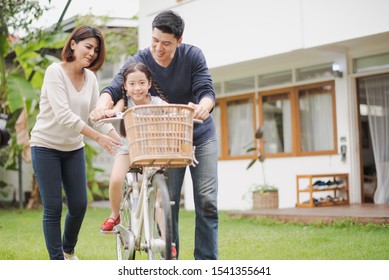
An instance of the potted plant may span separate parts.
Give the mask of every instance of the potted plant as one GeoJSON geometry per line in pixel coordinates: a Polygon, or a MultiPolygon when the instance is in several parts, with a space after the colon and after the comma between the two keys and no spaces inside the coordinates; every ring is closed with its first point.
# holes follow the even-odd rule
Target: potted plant
{"type": "Polygon", "coordinates": [[[269,185],[265,185],[261,184],[259,185],[253,185],[253,188],[251,189],[252,193],[253,208],[254,210],[272,208],[278,208],[278,190],[275,186],[269,185]]]}
{"type": "MultiPolygon", "coordinates": [[[[247,149],[247,152],[255,151],[256,149],[258,155],[256,159],[255,157],[249,164],[246,169],[249,169],[258,161],[261,167],[263,182],[262,184],[254,184],[250,190],[252,194],[253,205],[253,209],[255,210],[267,208],[278,208],[278,190],[275,186],[271,185],[266,182],[264,167],[265,155],[260,152],[259,148],[254,147],[247,149]]],[[[254,135],[258,142],[263,136],[263,128],[259,127],[254,135]]]]}

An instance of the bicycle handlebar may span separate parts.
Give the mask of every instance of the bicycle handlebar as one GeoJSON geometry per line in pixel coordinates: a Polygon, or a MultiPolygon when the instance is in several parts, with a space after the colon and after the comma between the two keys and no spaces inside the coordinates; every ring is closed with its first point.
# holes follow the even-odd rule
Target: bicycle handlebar
{"type": "MultiPolygon", "coordinates": [[[[98,120],[98,122],[111,123],[122,120],[124,115],[124,113],[122,112],[117,112],[115,117],[111,117],[98,120]]],[[[199,119],[193,119],[193,122],[196,124],[203,124],[204,121],[199,119]]]]}

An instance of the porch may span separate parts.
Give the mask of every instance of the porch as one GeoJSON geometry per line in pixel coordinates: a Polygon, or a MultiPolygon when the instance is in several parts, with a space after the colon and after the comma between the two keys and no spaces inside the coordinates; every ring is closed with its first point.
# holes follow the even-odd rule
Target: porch
{"type": "Polygon", "coordinates": [[[241,211],[230,211],[229,216],[256,217],[266,217],[288,222],[300,222],[304,223],[315,222],[331,223],[337,220],[346,219],[350,219],[358,223],[369,224],[367,223],[378,224],[389,224],[389,204],[380,205],[369,203],[362,204],[356,204],[336,206],[305,208],[290,208],[268,209],[241,211]]]}

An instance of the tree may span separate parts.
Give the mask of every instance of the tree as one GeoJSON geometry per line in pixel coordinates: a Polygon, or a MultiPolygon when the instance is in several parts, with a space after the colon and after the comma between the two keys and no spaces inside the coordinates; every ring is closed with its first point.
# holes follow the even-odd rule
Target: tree
{"type": "MultiPolygon", "coordinates": [[[[44,55],[44,50],[48,48],[60,48],[64,43],[66,39],[66,34],[31,27],[32,23],[40,17],[47,8],[39,5],[38,1],[18,0],[2,0],[0,4],[0,105],[1,113],[7,116],[7,129],[11,135],[7,151],[0,149],[0,165],[7,169],[18,170],[21,178],[21,170],[22,162],[21,158],[22,152],[27,159],[29,156],[29,127],[33,126],[38,110],[39,90],[42,84],[44,72],[47,66],[52,62],[58,59],[48,55],[44,55]]],[[[0,182],[0,186],[5,186],[4,182],[0,182]]]]}
{"type": "MultiPolygon", "coordinates": [[[[21,164],[20,155],[25,155],[28,159],[29,147],[29,130],[33,127],[39,108],[39,98],[45,70],[52,62],[60,59],[49,54],[48,50],[57,50],[63,47],[69,34],[62,32],[61,27],[61,21],[72,0],[68,1],[60,18],[55,28],[49,29],[33,28],[32,24],[44,14],[49,8],[40,6],[38,1],[22,0],[1,0],[0,5],[0,113],[4,113],[9,116],[7,122],[7,128],[12,135],[7,150],[0,148],[0,165],[7,169],[21,170],[21,164]]],[[[137,29],[111,29],[106,26],[108,18],[104,17],[96,17],[92,15],[78,17],[76,25],[88,24],[95,25],[104,31],[107,48],[107,61],[113,61],[118,53],[133,55],[137,49],[137,29]]],[[[87,162],[91,163],[96,153],[91,147],[87,147],[86,152],[87,162]]],[[[92,174],[89,178],[93,179],[95,170],[92,164],[88,164],[88,174],[92,174]]],[[[5,184],[0,181],[0,188],[5,184]]],[[[49,5],[51,0],[47,0],[49,5]]]]}
{"type": "Polygon", "coordinates": [[[8,159],[5,163],[5,167],[9,169],[17,169],[17,158],[24,146],[17,141],[15,126],[19,117],[23,111],[25,111],[29,128],[34,123],[38,108],[39,90],[42,84],[45,69],[51,63],[59,59],[48,55],[42,55],[42,51],[46,48],[60,48],[64,43],[66,39],[66,35],[62,33],[56,33],[36,28],[32,28],[32,23],[42,15],[46,8],[40,7],[38,1],[18,0],[2,0],[1,6],[0,19],[1,25],[0,44],[1,60],[0,78],[0,102],[3,112],[10,116],[8,121],[7,128],[11,133],[11,142],[8,148],[8,159]]]}

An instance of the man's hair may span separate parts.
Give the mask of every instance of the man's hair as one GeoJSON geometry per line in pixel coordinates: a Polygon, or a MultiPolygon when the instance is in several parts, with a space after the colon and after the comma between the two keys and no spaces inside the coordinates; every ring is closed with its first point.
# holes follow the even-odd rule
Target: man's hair
{"type": "Polygon", "coordinates": [[[174,36],[177,40],[181,38],[182,37],[185,26],[184,20],[183,20],[179,14],[173,11],[169,10],[159,13],[154,19],[152,25],[152,29],[156,28],[165,33],[173,34],[174,36]]]}

